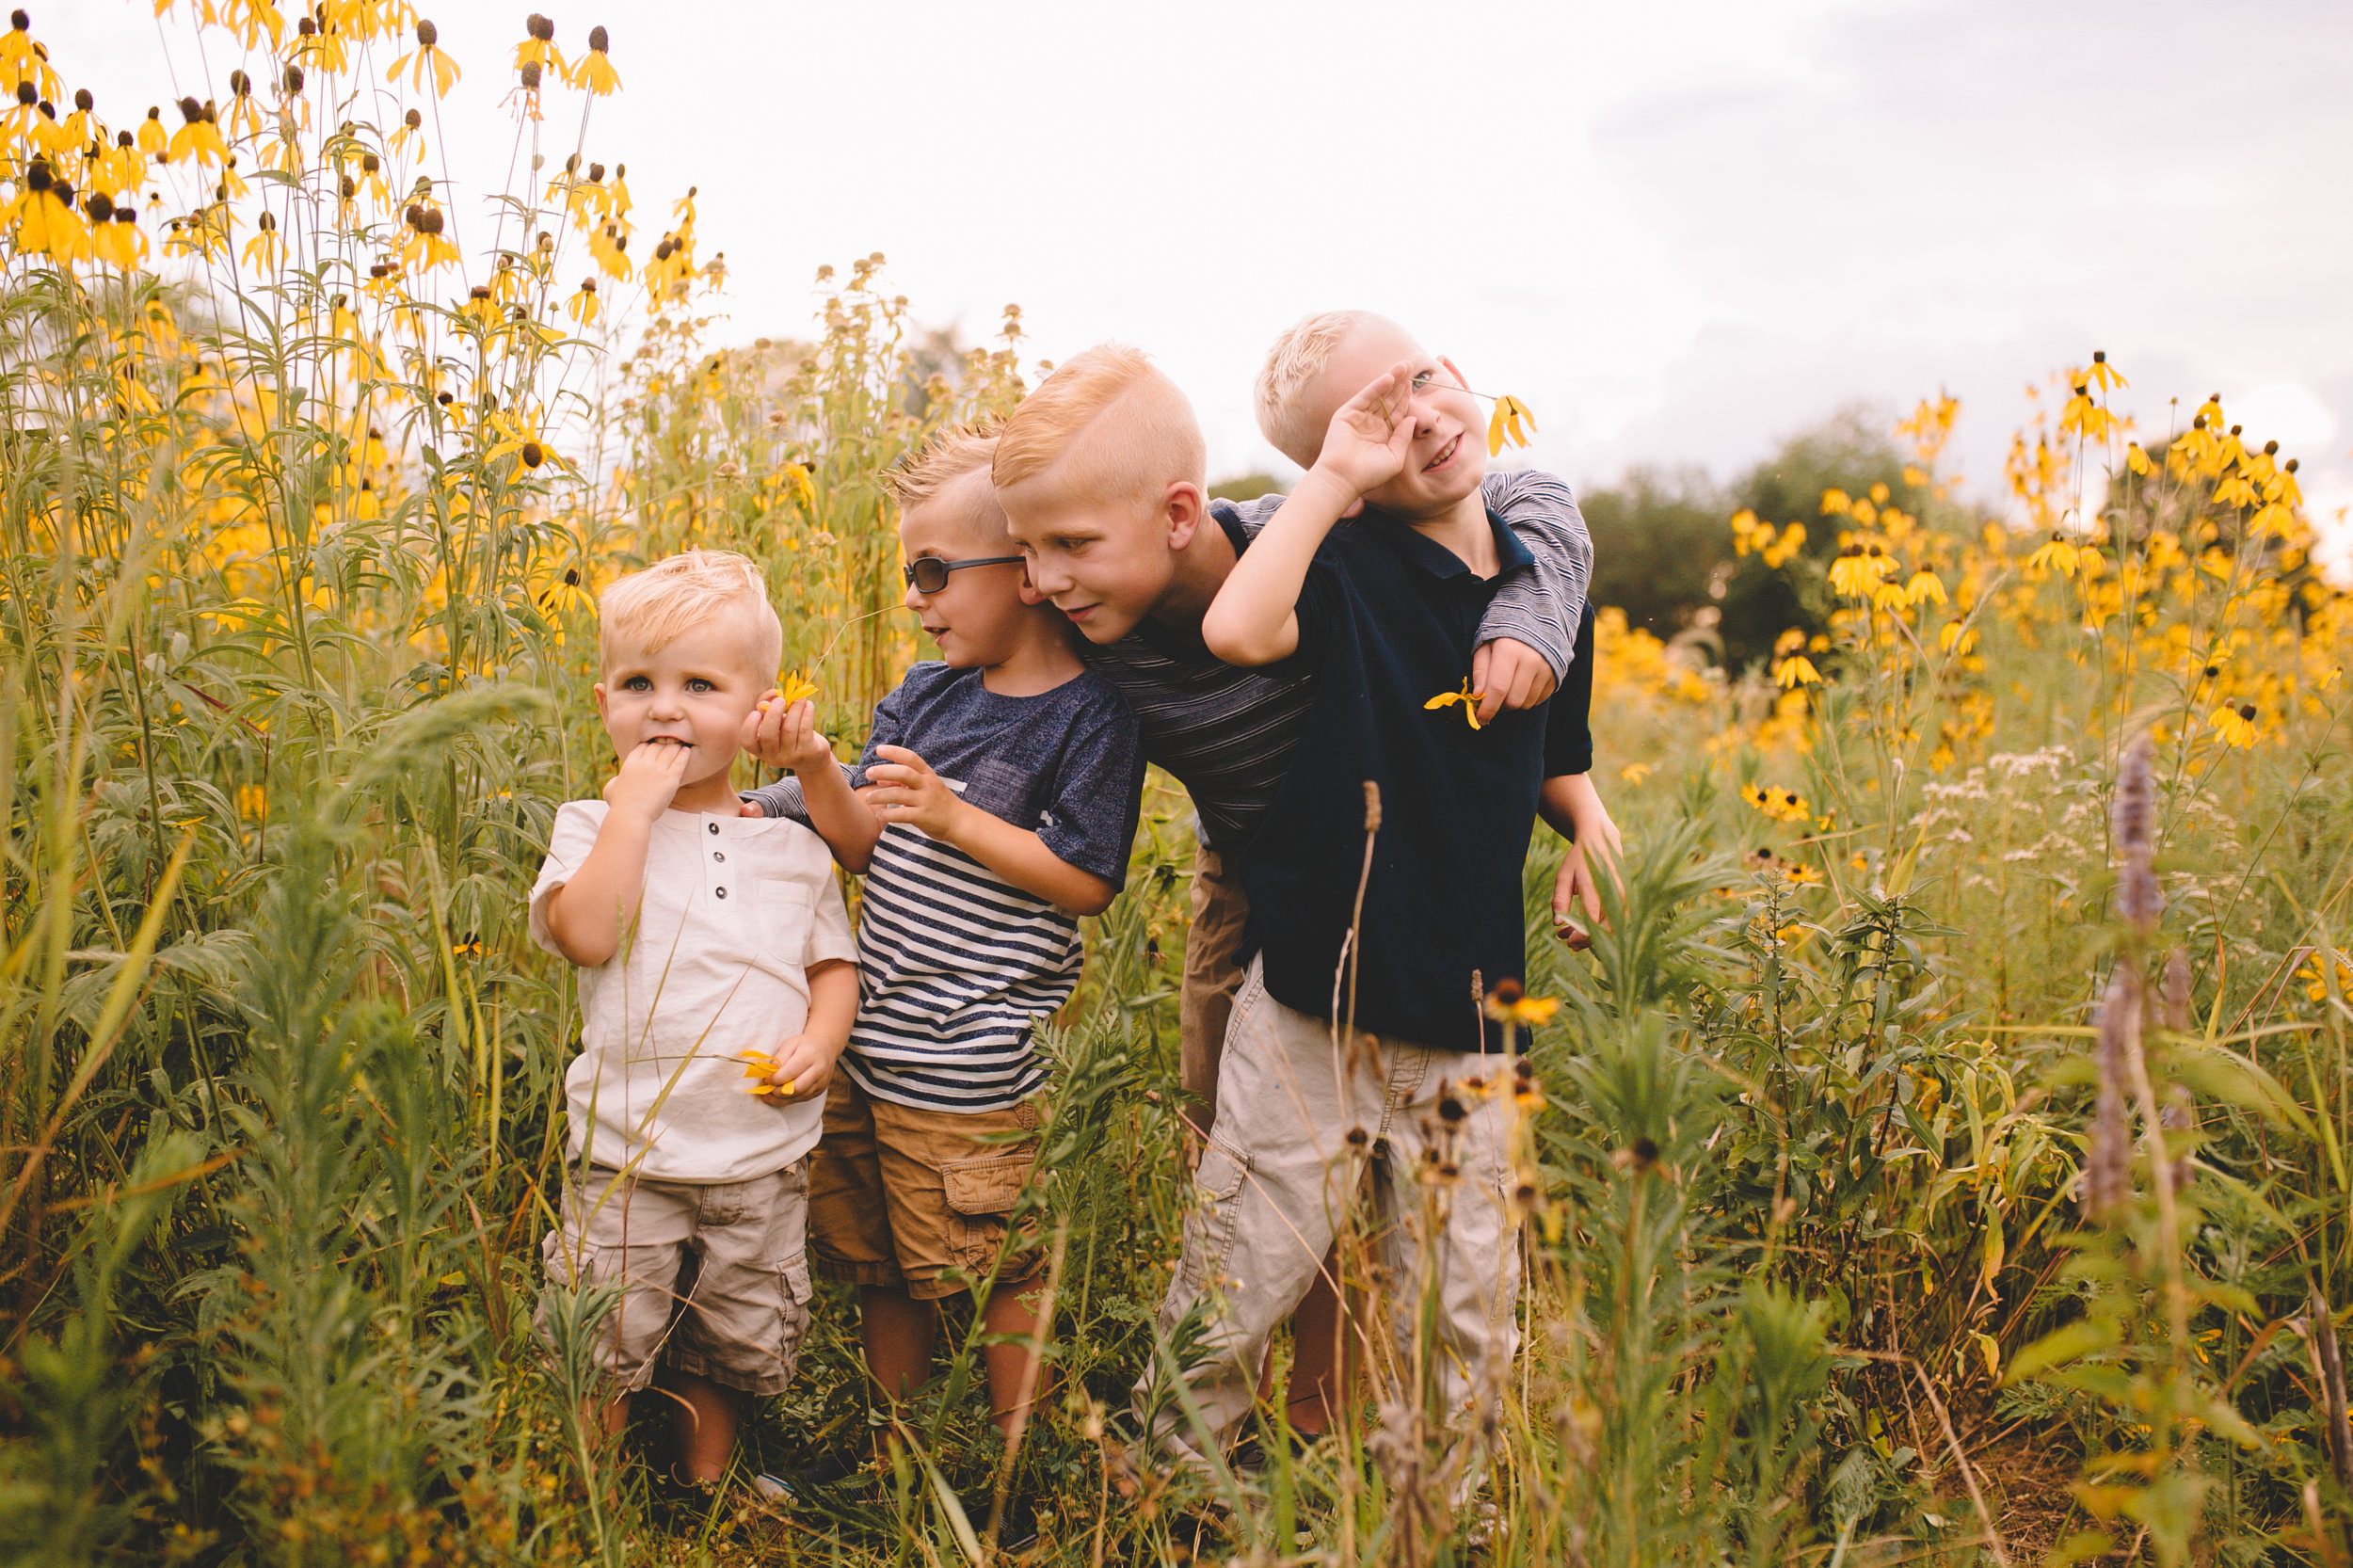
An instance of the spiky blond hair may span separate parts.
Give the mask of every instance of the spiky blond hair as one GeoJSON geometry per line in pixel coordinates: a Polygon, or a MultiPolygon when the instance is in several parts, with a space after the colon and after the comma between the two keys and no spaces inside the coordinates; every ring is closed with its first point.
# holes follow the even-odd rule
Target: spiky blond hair
{"type": "Polygon", "coordinates": [[[1062,365],[1005,421],[992,466],[994,484],[1000,493],[1043,479],[1054,493],[1146,511],[1157,508],[1170,485],[1184,481],[1199,486],[1206,481],[1206,448],[1193,408],[1183,392],[1139,350],[1117,343],[1086,349],[1062,365]]]}
{"type": "Polygon", "coordinates": [[[1321,376],[1338,346],[1356,333],[1372,325],[1394,326],[1374,312],[1353,310],[1317,312],[1297,323],[1276,339],[1254,383],[1254,399],[1258,427],[1269,441],[1304,469],[1314,466],[1327,430],[1307,402],[1306,393],[1321,376]]]}
{"type": "Polygon", "coordinates": [[[693,549],[617,579],[600,595],[600,651],[604,667],[611,668],[623,652],[656,652],[688,631],[731,610],[745,617],[750,634],[746,650],[762,680],[774,676],[780,662],[783,633],[758,565],[741,553],[693,549]]]}
{"type": "Polygon", "coordinates": [[[994,461],[1004,421],[999,416],[986,416],[975,422],[943,426],[885,475],[885,487],[903,510],[932,499],[952,483],[977,469],[989,468],[994,461]]]}

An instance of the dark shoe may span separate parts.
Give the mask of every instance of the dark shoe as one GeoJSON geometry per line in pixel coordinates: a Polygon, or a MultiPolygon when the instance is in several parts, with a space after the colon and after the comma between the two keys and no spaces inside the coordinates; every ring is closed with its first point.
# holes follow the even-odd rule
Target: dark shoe
{"type": "Polygon", "coordinates": [[[780,1475],[764,1473],[753,1477],[751,1487],[765,1502],[779,1503],[808,1496],[812,1492],[832,1489],[862,1479],[868,1469],[865,1460],[829,1456],[789,1470],[780,1475]]]}

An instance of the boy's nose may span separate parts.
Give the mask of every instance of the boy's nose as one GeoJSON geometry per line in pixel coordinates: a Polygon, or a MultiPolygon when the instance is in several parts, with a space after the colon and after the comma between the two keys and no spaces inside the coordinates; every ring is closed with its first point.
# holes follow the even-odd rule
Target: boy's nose
{"type": "Polygon", "coordinates": [[[909,584],[903,597],[903,604],[911,610],[920,612],[928,604],[929,597],[913,584],[909,584]]]}

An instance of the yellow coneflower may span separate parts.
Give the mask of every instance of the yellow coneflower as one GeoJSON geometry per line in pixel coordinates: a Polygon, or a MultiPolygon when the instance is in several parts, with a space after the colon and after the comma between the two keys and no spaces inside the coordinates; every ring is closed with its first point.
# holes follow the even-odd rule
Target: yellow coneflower
{"type": "Polygon", "coordinates": [[[579,290],[566,301],[564,309],[568,317],[577,325],[586,327],[597,323],[601,314],[595,278],[584,280],[579,290]]]}
{"type": "Polygon", "coordinates": [[[413,156],[422,159],[424,152],[422,136],[423,117],[421,111],[413,107],[406,111],[401,123],[387,139],[388,150],[397,156],[413,156]]]}
{"type": "Polygon", "coordinates": [[[518,46],[514,63],[519,72],[535,65],[549,69],[560,79],[569,78],[570,69],[553,41],[554,24],[551,19],[534,11],[526,19],[526,39],[518,46]]]}
{"type": "Polygon", "coordinates": [[[2152,471],[2152,463],[2145,450],[2137,442],[2127,442],[2126,460],[2129,471],[2136,475],[2148,475],[2152,471]]]}
{"type": "Polygon", "coordinates": [[[1791,655],[1783,659],[1773,666],[1773,678],[1777,686],[1787,690],[1821,682],[1823,678],[1809,659],[1801,653],[1791,655]]]}
{"type": "Polygon", "coordinates": [[[1931,602],[1941,605],[1948,602],[1946,592],[1941,581],[1935,573],[1924,568],[1916,571],[1904,587],[1904,598],[1909,604],[1931,602]]]}
{"type": "Polygon", "coordinates": [[[1849,545],[1832,564],[1829,574],[1834,590],[1844,597],[1864,599],[1893,569],[1895,563],[1882,552],[1879,546],[1849,545]]]}
{"type": "Polygon", "coordinates": [[[432,22],[420,19],[415,27],[416,49],[395,60],[384,78],[389,82],[396,81],[405,70],[409,72],[411,88],[422,88],[429,75],[433,82],[435,97],[444,97],[462,74],[455,58],[438,48],[438,29],[432,22]]]}
{"type": "Polygon", "coordinates": [[[36,159],[24,172],[23,193],[15,205],[16,247],[28,253],[46,254],[60,263],[77,262],[90,255],[90,239],[87,227],[73,206],[72,187],[56,182],[45,161],[36,159]]]}
{"type": "Polygon", "coordinates": [[[179,162],[193,156],[200,163],[225,165],[229,158],[229,152],[209,108],[191,96],[183,99],[178,106],[184,120],[182,127],[171,136],[165,161],[179,162]]]}
{"type": "Polygon", "coordinates": [[[1513,395],[1505,394],[1497,398],[1488,429],[1488,442],[1491,456],[1499,454],[1506,441],[1524,448],[1529,444],[1528,433],[1536,430],[1536,424],[1526,406],[1513,395]],[[1520,427],[1523,419],[1528,426],[1526,432],[1520,427]]]}
{"type": "Polygon", "coordinates": [[[1940,647],[1945,651],[1958,655],[1966,655],[1975,648],[1979,639],[1977,629],[1962,621],[1957,620],[1947,623],[1939,632],[1940,647]]]}
{"type": "Polygon", "coordinates": [[[259,137],[263,127],[262,113],[252,95],[252,84],[249,75],[241,69],[232,71],[229,80],[232,92],[232,100],[225,121],[228,134],[242,138],[259,137]]]}
{"type": "Polygon", "coordinates": [[[2236,706],[2226,704],[2217,708],[2210,716],[2209,723],[2227,745],[2241,749],[2251,748],[2259,737],[2255,723],[2258,711],[2252,703],[2244,703],[2236,706]]]}
{"type": "Polygon", "coordinates": [[[274,273],[284,260],[284,246],[278,230],[275,216],[265,210],[258,216],[255,235],[245,247],[241,256],[244,264],[258,271],[274,273]]]}
{"type": "Polygon", "coordinates": [[[2105,351],[2095,350],[2090,367],[2084,373],[2083,379],[2086,385],[2097,384],[2103,392],[2129,386],[2129,381],[2107,361],[2105,351]]]}
{"type": "Polygon", "coordinates": [[[2046,543],[2040,547],[2029,556],[2026,565],[2029,571],[2039,573],[2055,569],[2064,576],[2073,576],[2078,569],[2083,552],[2081,548],[2059,530],[2054,530],[2046,543]]]}
{"type": "Polygon", "coordinates": [[[1465,715],[1473,730],[1482,728],[1476,712],[1482,694],[1472,692],[1467,677],[1460,691],[1442,693],[1429,700],[1424,704],[1426,712],[1459,702],[1463,705],[1465,715]]]}
{"type": "Polygon", "coordinates": [[[597,96],[607,95],[620,89],[620,81],[609,59],[609,36],[604,25],[593,26],[588,36],[588,51],[572,70],[569,75],[570,85],[597,96]]]}
{"type": "Polygon", "coordinates": [[[1528,996],[1518,982],[1507,979],[1498,982],[1481,1003],[1485,1016],[1497,1021],[1519,1028],[1534,1028],[1549,1020],[1557,1012],[1561,1004],[1559,999],[1528,996]]]}
{"type": "Polygon", "coordinates": [[[2060,421],[2060,430],[2075,432],[2086,442],[2104,441],[2118,423],[2115,416],[2093,400],[2087,384],[2077,384],[2073,389],[2073,394],[2063,409],[2060,421]]]}
{"type": "Polygon", "coordinates": [[[1850,499],[1843,489],[1833,488],[1823,490],[1820,505],[1820,515],[1828,516],[1845,514],[1851,504],[1850,499]]]}

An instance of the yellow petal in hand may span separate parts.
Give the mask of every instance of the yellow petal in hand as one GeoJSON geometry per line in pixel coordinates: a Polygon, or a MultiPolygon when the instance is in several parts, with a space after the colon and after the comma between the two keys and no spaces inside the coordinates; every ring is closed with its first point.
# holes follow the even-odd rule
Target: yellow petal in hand
{"type": "Polygon", "coordinates": [[[779,683],[783,700],[788,706],[801,700],[814,698],[819,690],[814,683],[804,679],[796,671],[784,677],[779,683]]]}

